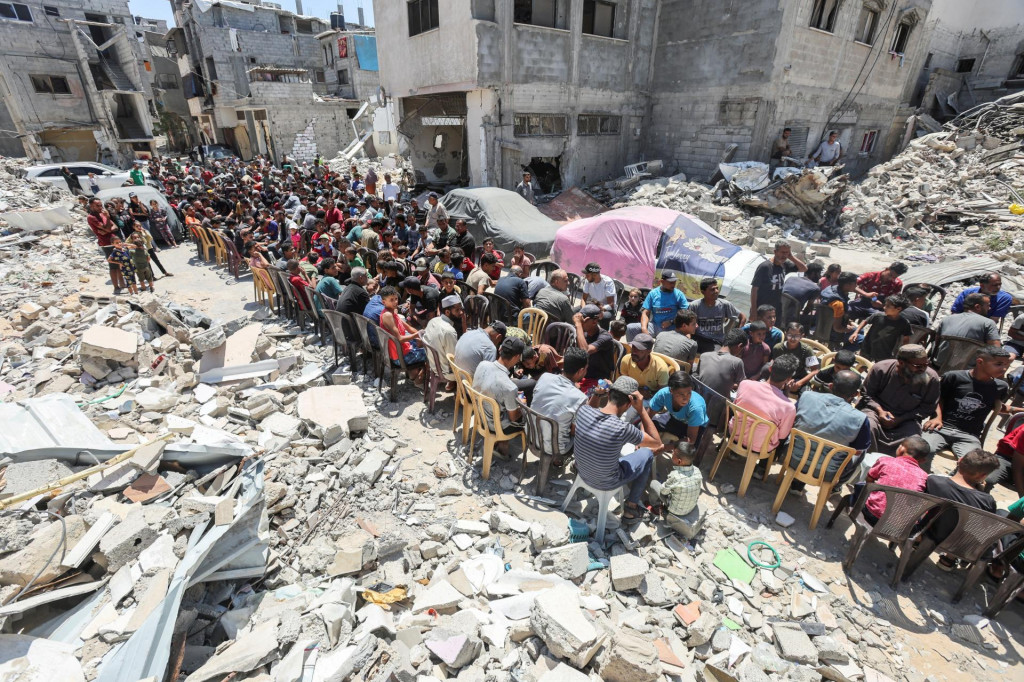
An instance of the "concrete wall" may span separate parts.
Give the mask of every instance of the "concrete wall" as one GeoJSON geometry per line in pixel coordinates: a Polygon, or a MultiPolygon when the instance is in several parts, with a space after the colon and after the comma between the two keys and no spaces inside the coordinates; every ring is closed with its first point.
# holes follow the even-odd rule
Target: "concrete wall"
{"type": "Polygon", "coordinates": [[[357,100],[364,100],[377,97],[380,81],[380,72],[362,69],[357,58],[353,42],[354,32],[334,33],[320,38],[320,57],[325,74],[325,94],[357,100]],[[347,58],[338,57],[338,41],[341,36],[347,38],[347,58]],[[337,71],[342,69],[348,70],[349,84],[339,85],[337,71]]]}
{"type": "MultiPolygon", "coordinates": [[[[244,102],[246,109],[264,109],[278,154],[287,154],[300,162],[310,162],[317,153],[331,159],[354,139],[346,108],[342,102],[314,102],[312,86],[308,83],[253,82],[252,87],[252,98],[244,102]]],[[[250,139],[256,135],[255,131],[250,130],[250,139]]]]}
{"type": "Polygon", "coordinates": [[[16,134],[13,120],[11,116],[4,98],[0,98],[0,132],[0,156],[17,157],[21,157],[25,156],[25,151],[23,146],[16,134]]]}

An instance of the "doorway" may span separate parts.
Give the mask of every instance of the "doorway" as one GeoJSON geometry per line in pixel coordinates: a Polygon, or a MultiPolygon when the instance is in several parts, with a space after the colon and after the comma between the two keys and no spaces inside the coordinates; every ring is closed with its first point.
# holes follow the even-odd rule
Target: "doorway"
{"type": "Polygon", "coordinates": [[[553,193],[562,191],[562,182],[560,170],[561,161],[560,157],[532,157],[526,170],[530,171],[541,190],[543,194],[553,193]]]}

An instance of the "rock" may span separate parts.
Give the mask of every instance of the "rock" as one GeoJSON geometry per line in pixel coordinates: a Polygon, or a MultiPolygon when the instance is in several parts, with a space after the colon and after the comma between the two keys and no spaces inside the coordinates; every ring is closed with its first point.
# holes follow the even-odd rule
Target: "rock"
{"type": "Polygon", "coordinates": [[[445,611],[454,607],[465,597],[447,581],[441,580],[420,593],[414,598],[412,613],[420,613],[429,609],[433,609],[437,611],[445,611]]]}
{"type": "Polygon", "coordinates": [[[278,659],[279,655],[277,632],[278,619],[274,618],[258,625],[251,631],[230,642],[226,647],[212,657],[202,666],[186,678],[186,682],[204,682],[208,680],[220,680],[229,675],[248,672],[278,659]]]}
{"type": "Polygon", "coordinates": [[[101,538],[98,548],[105,558],[108,572],[113,572],[132,561],[156,539],[156,531],[146,521],[142,508],[133,508],[126,518],[101,538]]]}
{"type": "Polygon", "coordinates": [[[776,523],[784,528],[787,528],[791,526],[795,523],[795,518],[783,511],[779,511],[775,519],[776,523]]]}
{"type": "Polygon", "coordinates": [[[184,512],[207,513],[213,515],[215,525],[225,525],[230,523],[233,519],[234,499],[226,496],[191,496],[182,498],[179,502],[180,509],[184,512]]]}
{"type": "Polygon", "coordinates": [[[536,682],[590,682],[590,677],[584,673],[569,666],[564,663],[559,662],[557,666],[541,675],[536,682]]]}
{"type": "Polygon", "coordinates": [[[633,554],[623,554],[611,557],[610,568],[612,586],[617,591],[626,591],[638,588],[650,568],[646,560],[633,554]]]}
{"type": "Polygon", "coordinates": [[[85,331],[82,336],[79,349],[80,355],[123,363],[135,361],[138,350],[138,342],[139,338],[137,334],[113,327],[94,325],[85,331]]]}
{"type": "Polygon", "coordinates": [[[309,388],[299,395],[297,403],[297,413],[299,418],[320,427],[326,432],[335,427],[340,428],[340,434],[332,442],[336,442],[352,433],[366,432],[368,425],[368,413],[359,387],[352,385],[326,386],[309,388]]]}
{"type": "Polygon", "coordinates": [[[818,665],[818,655],[816,647],[804,631],[798,627],[784,624],[776,623],[773,628],[779,653],[786,660],[801,664],[818,665]]]}
{"type": "Polygon", "coordinates": [[[63,543],[65,548],[72,548],[87,532],[85,521],[82,516],[72,515],[64,518],[63,524],[59,521],[39,526],[22,550],[0,557],[0,585],[17,585],[24,586],[36,576],[35,584],[45,584],[59,577],[65,570],[59,563],[59,550],[63,543]],[[51,556],[57,551],[57,559],[51,561],[51,556]],[[37,578],[36,573],[41,571],[37,578]]]}
{"type": "Polygon", "coordinates": [[[637,589],[646,604],[652,606],[661,606],[669,603],[669,598],[664,586],[662,579],[655,573],[649,572],[643,579],[637,589]]]}
{"type": "Polygon", "coordinates": [[[624,627],[614,634],[609,645],[604,647],[598,661],[601,679],[607,682],[654,682],[661,678],[661,664],[656,647],[650,639],[624,627]]]}
{"type": "Polygon", "coordinates": [[[849,654],[843,645],[836,638],[829,636],[821,636],[813,638],[812,642],[817,651],[819,660],[843,664],[849,663],[849,654]]]}
{"type": "Polygon", "coordinates": [[[137,395],[135,399],[141,409],[148,411],[160,412],[164,412],[173,408],[177,403],[178,399],[177,395],[156,387],[149,387],[137,395]]]}
{"type": "Polygon", "coordinates": [[[390,456],[379,450],[374,450],[366,454],[366,455],[353,471],[353,479],[356,481],[364,481],[371,485],[373,485],[381,475],[390,458],[390,456]]]}
{"type": "Polygon", "coordinates": [[[18,312],[23,319],[29,321],[33,321],[38,319],[44,308],[36,303],[31,301],[23,304],[18,308],[18,312]]]}
{"type": "Polygon", "coordinates": [[[485,523],[463,519],[459,519],[456,523],[454,532],[478,536],[486,536],[490,534],[490,526],[485,523]]]}
{"type": "Polygon", "coordinates": [[[224,345],[227,339],[224,330],[221,326],[217,325],[207,330],[193,332],[190,339],[191,344],[199,353],[204,354],[224,345]]]}
{"type": "Polygon", "coordinates": [[[450,668],[460,668],[474,661],[482,649],[482,642],[478,639],[461,633],[457,633],[441,628],[431,632],[430,636],[426,641],[424,645],[450,668]]]}
{"type": "Polygon", "coordinates": [[[602,638],[593,624],[584,614],[580,607],[578,590],[565,585],[544,590],[537,595],[531,610],[530,624],[534,634],[541,638],[553,654],[566,660],[577,669],[587,665],[601,644],[602,638]]]}
{"type": "Polygon", "coordinates": [[[586,543],[579,542],[541,551],[537,558],[536,563],[541,573],[552,573],[568,580],[573,580],[582,576],[586,573],[590,562],[588,550],[586,543]]]}
{"type": "Polygon", "coordinates": [[[715,632],[721,625],[721,618],[713,612],[709,611],[703,611],[700,616],[692,625],[688,626],[687,631],[688,636],[686,642],[687,646],[691,648],[701,646],[710,642],[715,632]]]}
{"type": "Polygon", "coordinates": [[[276,412],[262,421],[260,426],[264,430],[290,440],[295,440],[299,438],[303,427],[301,421],[295,417],[281,412],[276,412]]]}

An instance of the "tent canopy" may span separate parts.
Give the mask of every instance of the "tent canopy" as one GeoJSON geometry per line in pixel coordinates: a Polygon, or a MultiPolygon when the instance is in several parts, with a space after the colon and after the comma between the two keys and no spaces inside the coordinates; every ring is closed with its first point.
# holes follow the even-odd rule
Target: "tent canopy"
{"type": "Polygon", "coordinates": [[[450,192],[441,199],[452,220],[462,219],[466,221],[470,232],[480,244],[487,236],[494,240],[496,248],[509,251],[515,243],[522,243],[527,251],[540,255],[549,253],[559,227],[558,223],[545,216],[536,208],[515,192],[498,188],[478,188],[474,189],[457,189],[450,192]]]}
{"type": "Polygon", "coordinates": [[[674,270],[679,276],[679,287],[690,299],[699,298],[699,280],[712,276],[720,280],[724,295],[734,292],[730,299],[736,305],[741,305],[749,296],[749,283],[752,271],[761,260],[761,256],[729,242],[714,230],[694,216],[659,207],[626,207],[570,223],[559,230],[552,251],[552,259],[569,272],[581,272],[589,262],[601,264],[602,272],[630,287],[650,288],[660,276],[663,269],[674,270]]]}

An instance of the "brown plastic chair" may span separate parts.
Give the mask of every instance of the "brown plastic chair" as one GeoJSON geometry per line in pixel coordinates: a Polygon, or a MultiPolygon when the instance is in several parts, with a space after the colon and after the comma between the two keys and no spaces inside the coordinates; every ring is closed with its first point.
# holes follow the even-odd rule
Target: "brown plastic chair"
{"type": "Polygon", "coordinates": [[[215,235],[218,239],[225,258],[225,263],[229,270],[236,280],[239,279],[242,259],[233,242],[225,235],[219,232],[215,232],[215,235]]]}
{"type": "Polygon", "coordinates": [[[926,533],[922,537],[920,543],[910,558],[902,580],[908,580],[933,551],[972,564],[963,581],[952,599],[954,603],[958,602],[966,591],[979,580],[987,565],[988,559],[982,557],[1003,535],[1021,533],[1022,525],[1017,521],[952,501],[940,514],[958,513],[957,524],[948,537],[938,543],[926,533]]]}
{"type": "Polygon", "coordinates": [[[690,363],[683,363],[667,355],[660,353],[652,352],[650,356],[662,359],[669,367],[672,373],[680,371],[684,364],[688,374],[690,370],[690,363]]]}
{"type": "MultiPolygon", "coordinates": [[[[854,369],[861,373],[865,373],[873,367],[874,363],[866,358],[859,355],[855,355],[855,360],[854,369]]],[[[834,358],[837,353],[836,351],[831,351],[820,356],[819,360],[821,370],[833,364],[834,358]]],[[[802,343],[807,343],[807,341],[802,341],[802,343]]]]}
{"type": "Polygon", "coordinates": [[[486,327],[487,325],[489,303],[488,299],[484,296],[474,294],[466,297],[464,305],[467,326],[467,330],[486,327]]]}
{"type": "Polygon", "coordinates": [[[421,340],[421,344],[427,352],[426,374],[424,376],[424,402],[427,404],[429,412],[433,413],[435,408],[436,396],[439,388],[448,382],[441,373],[441,356],[439,351],[431,345],[421,340]]]}
{"type": "Polygon", "coordinates": [[[551,322],[546,326],[545,333],[545,340],[547,344],[554,348],[556,353],[563,356],[567,347],[576,344],[576,330],[574,326],[566,323],[558,322],[551,322]]]}
{"type": "Polygon", "coordinates": [[[933,368],[941,375],[949,371],[974,368],[978,350],[987,344],[973,339],[955,336],[937,335],[934,341],[931,352],[931,360],[933,368]],[[939,353],[943,343],[948,343],[948,349],[942,362],[939,361],[939,353]]]}
{"type": "Polygon", "coordinates": [[[548,323],[548,316],[546,312],[540,309],[533,307],[528,307],[520,310],[517,321],[517,326],[528,333],[533,344],[538,344],[543,337],[543,333],[548,323]]]}
{"type": "MultiPolygon", "coordinates": [[[[524,405],[525,420],[526,449],[539,458],[539,469],[536,490],[537,496],[542,496],[547,484],[550,474],[551,464],[556,457],[561,457],[565,463],[572,455],[572,447],[564,454],[560,452],[559,431],[559,423],[554,419],[542,415],[524,405]],[[550,442],[550,447],[545,445],[545,438],[550,442]]],[[[519,480],[520,484],[525,476],[527,461],[527,453],[524,449],[522,466],[519,480]]]]}
{"type": "MultiPolygon", "coordinates": [[[[845,509],[849,508],[849,515],[855,531],[842,565],[845,571],[850,571],[868,539],[874,538],[894,543],[900,547],[900,560],[889,584],[895,589],[905,569],[913,547],[928,524],[918,525],[930,512],[939,512],[948,505],[949,501],[920,492],[872,483],[867,483],[853,506],[847,508],[846,499],[838,506],[825,527],[831,528],[835,520],[845,509]],[[864,519],[863,512],[868,497],[875,491],[884,492],[886,500],[885,511],[873,527],[864,519]]],[[[937,518],[937,513],[929,519],[937,518]]]]}
{"type": "Polygon", "coordinates": [[[396,350],[397,360],[391,360],[389,350],[383,350],[385,364],[389,367],[390,387],[390,398],[391,402],[397,402],[398,374],[403,373],[410,382],[410,368],[422,367],[426,362],[407,364],[402,349],[402,343],[397,336],[381,326],[374,325],[384,347],[393,344],[396,350]]]}
{"type": "Polygon", "coordinates": [[[731,401],[727,401],[724,415],[722,443],[709,476],[709,481],[713,481],[721,463],[729,451],[744,457],[745,463],[738,492],[740,498],[745,495],[757,463],[763,459],[767,459],[763,481],[767,479],[776,455],[776,449],[769,449],[768,445],[777,431],[777,425],[755,414],[737,406],[731,401]],[[757,428],[763,428],[765,434],[755,442],[754,435],[757,428]]]}
{"type": "Polygon", "coordinates": [[[1021,537],[1006,548],[1000,556],[1005,558],[1005,562],[1007,566],[1007,571],[996,592],[992,597],[988,607],[984,612],[985,617],[994,618],[1010,600],[1016,598],[1024,589],[1024,574],[1018,569],[1020,553],[1024,552],[1024,537],[1021,537]]]}
{"type": "Polygon", "coordinates": [[[929,328],[911,324],[911,332],[908,343],[921,345],[926,348],[930,348],[934,343],[935,335],[935,331],[929,328]]]}
{"type": "MultiPolygon", "coordinates": [[[[493,448],[496,443],[520,439],[524,452],[526,448],[526,439],[524,431],[520,430],[507,433],[502,429],[499,406],[496,400],[473,389],[471,385],[460,378],[464,385],[467,394],[473,402],[474,408],[474,432],[483,438],[482,456],[483,460],[481,475],[485,481],[489,478],[490,468],[493,455],[493,448]],[[489,411],[491,418],[486,417],[489,411]]],[[[470,446],[467,455],[468,464],[472,465],[475,441],[470,446]]]]}
{"type": "Polygon", "coordinates": [[[260,304],[272,308],[273,306],[273,298],[276,293],[272,282],[266,268],[261,267],[251,268],[253,278],[254,296],[254,300],[260,304]]]}
{"type": "Polygon", "coordinates": [[[773,516],[779,511],[794,479],[820,488],[809,525],[809,529],[814,530],[831,492],[838,484],[843,472],[857,452],[853,449],[793,428],[789,437],[789,444],[780,474],[782,481],[772,507],[773,516]],[[795,445],[798,440],[804,444],[803,457],[797,467],[789,466],[795,445]],[[831,477],[827,479],[827,468],[836,457],[844,457],[839,467],[831,477]]]}
{"type": "Polygon", "coordinates": [[[456,377],[456,393],[455,408],[453,412],[453,425],[452,429],[454,434],[457,426],[459,410],[462,409],[463,416],[462,425],[462,441],[465,446],[469,441],[471,420],[473,416],[473,404],[471,399],[464,389],[464,383],[472,384],[472,378],[470,374],[456,365],[454,356],[450,353],[445,356],[456,377]]]}

